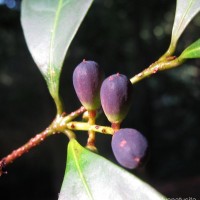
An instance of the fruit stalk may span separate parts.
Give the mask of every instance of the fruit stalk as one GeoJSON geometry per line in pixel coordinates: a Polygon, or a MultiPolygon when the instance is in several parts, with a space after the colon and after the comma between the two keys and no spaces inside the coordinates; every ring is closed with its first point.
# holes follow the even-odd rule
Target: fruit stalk
{"type": "Polygon", "coordinates": [[[114,134],[114,130],[110,127],[106,126],[94,125],[89,125],[89,124],[85,122],[71,121],[66,124],[66,128],[70,130],[88,131],[92,130],[96,132],[100,132],[99,133],[112,135],[114,134]]]}
{"type": "MultiPolygon", "coordinates": [[[[95,131],[93,130],[88,130],[88,138],[86,147],[90,149],[96,149],[95,144],[95,131]]],[[[95,125],[96,111],[88,111],[89,117],[88,124],[91,125],[95,125]]]]}
{"type": "Polygon", "coordinates": [[[121,123],[111,123],[111,127],[113,128],[114,132],[118,131],[120,128],[121,123]]]}

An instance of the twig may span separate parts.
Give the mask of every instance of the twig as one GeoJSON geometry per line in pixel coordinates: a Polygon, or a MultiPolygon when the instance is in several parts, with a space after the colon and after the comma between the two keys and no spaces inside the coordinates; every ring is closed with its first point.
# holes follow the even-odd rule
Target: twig
{"type": "Polygon", "coordinates": [[[66,124],[66,123],[71,121],[86,111],[86,110],[82,105],[80,108],[73,112],[72,112],[68,115],[63,118],[61,124],[60,123],[61,126],[66,124]]]}
{"type": "Polygon", "coordinates": [[[141,72],[130,79],[131,83],[134,84],[151,75],[155,74],[159,71],[161,71],[169,69],[176,67],[180,65],[185,61],[183,60],[175,57],[175,56],[171,56],[166,58],[164,59],[166,60],[158,61],[152,64],[147,68],[145,69],[141,72]]]}
{"type": "Polygon", "coordinates": [[[8,155],[5,157],[1,159],[0,164],[0,176],[6,172],[3,171],[6,166],[11,163],[16,159],[23,155],[23,154],[28,152],[29,150],[42,142],[47,136],[51,135],[52,132],[47,128],[46,130],[36,135],[32,138],[25,144],[19,148],[13,151],[8,155]]]}
{"type": "MultiPolygon", "coordinates": [[[[81,107],[75,111],[64,117],[61,115],[57,115],[57,116],[50,126],[47,128],[42,132],[36,135],[32,138],[25,144],[17,149],[13,151],[8,155],[0,160],[0,176],[3,174],[5,174],[4,169],[7,165],[11,163],[18,158],[29,151],[29,150],[38,145],[47,138],[47,137],[56,133],[63,132],[66,134],[65,130],[63,128],[63,124],[64,122],[68,122],[79,116],[81,114],[87,110],[83,107],[81,107]]],[[[71,132],[69,132],[67,136],[70,138],[71,137],[73,137],[73,133],[71,132]]]]}

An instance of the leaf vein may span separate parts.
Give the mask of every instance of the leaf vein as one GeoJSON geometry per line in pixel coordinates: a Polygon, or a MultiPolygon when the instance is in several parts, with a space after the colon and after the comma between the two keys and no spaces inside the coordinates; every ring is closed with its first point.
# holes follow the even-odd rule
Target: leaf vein
{"type": "Polygon", "coordinates": [[[55,17],[53,25],[51,32],[50,43],[49,65],[50,81],[53,85],[53,90],[57,89],[57,85],[54,81],[53,78],[55,74],[55,72],[53,68],[53,62],[54,48],[54,44],[56,32],[56,29],[58,25],[58,22],[60,14],[62,8],[63,0],[59,0],[58,5],[55,12],[55,17]]]}
{"type": "Polygon", "coordinates": [[[78,161],[75,151],[75,148],[72,148],[73,155],[75,162],[75,164],[77,168],[77,170],[79,174],[80,178],[83,183],[85,189],[88,195],[91,200],[94,200],[92,196],[91,192],[89,188],[86,180],[82,172],[81,173],[81,168],[78,161]]]}
{"type": "Polygon", "coordinates": [[[179,26],[175,35],[176,35],[183,23],[185,17],[188,13],[190,9],[192,6],[192,4],[195,2],[192,0],[189,2],[189,5],[185,12],[184,14],[183,12],[182,18],[181,18],[179,26]]]}

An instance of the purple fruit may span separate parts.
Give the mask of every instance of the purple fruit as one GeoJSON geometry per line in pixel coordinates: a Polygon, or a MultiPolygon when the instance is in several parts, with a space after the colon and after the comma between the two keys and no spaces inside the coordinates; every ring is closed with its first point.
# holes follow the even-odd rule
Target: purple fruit
{"type": "Polygon", "coordinates": [[[103,81],[100,92],[101,103],[105,114],[110,122],[113,123],[120,123],[126,116],[130,107],[132,98],[132,85],[129,79],[124,75],[118,73],[113,75],[112,75],[103,81]]]}
{"type": "Polygon", "coordinates": [[[103,71],[96,62],[92,61],[87,61],[83,60],[75,69],[73,73],[73,84],[77,95],[80,101],[85,108],[90,111],[91,110],[95,110],[99,108],[100,106],[100,89],[102,81],[103,81],[104,75],[103,71]]]}
{"type": "Polygon", "coordinates": [[[148,145],[146,138],[139,132],[135,129],[125,128],[126,129],[121,129],[118,131],[113,135],[111,144],[114,155],[117,161],[124,167],[129,169],[133,169],[139,166],[144,157],[145,157],[148,145]]]}

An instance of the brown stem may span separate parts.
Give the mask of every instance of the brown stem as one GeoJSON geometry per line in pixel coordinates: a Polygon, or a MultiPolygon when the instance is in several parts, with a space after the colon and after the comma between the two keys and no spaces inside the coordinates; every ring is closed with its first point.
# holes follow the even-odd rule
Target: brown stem
{"type": "Polygon", "coordinates": [[[65,125],[65,123],[70,121],[77,117],[81,114],[87,110],[83,107],[80,107],[80,108],[66,116],[65,117],[65,113],[57,115],[55,119],[51,125],[42,132],[36,135],[32,138],[25,144],[17,149],[13,151],[8,155],[0,160],[0,176],[6,173],[4,170],[4,169],[7,165],[11,163],[16,159],[23,155],[23,154],[27,152],[32,148],[39,144],[49,136],[55,133],[64,132],[69,138],[74,137],[72,132],[66,134],[65,130],[63,129],[63,125],[65,125]]]}
{"type": "Polygon", "coordinates": [[[7,173],[3,171],[3,167],[4,168],[9,164],[13,162],[13,161],[21,156],[25,153],[29,151],[32,148],[39,144],[48,136],[52,133],[48,128],[46,130],[36,135],[32,138],[25,144],[19,148],[13,151],[8,155],[0,160],[0,177],[3,173],[7,173]]]}
{"type": "MultiPolygon", "coordinates": [[[[3,170],[7,165],[11,163],[16,159],[23,155],[23,154],[27,152],[32,148],[39,144],[49,136],[55,133],[64,132],[63,125],[65,125],[65,123],[70,121],[77,117],[81,114],[87,110],[83,107],[80,107],[80,108],[66,116],[65,117],[65,113],[57,115],[57,116],[51,125],[42,132],[36,135],[32,138],[25,144],[17,149],[13,151],[8,155],[0,160],[0,176],[5,173],[3,170]]],[[[73,133],[69,132],[71,133],[68,134],[69,138],[73,137],[73,133]]]]}

